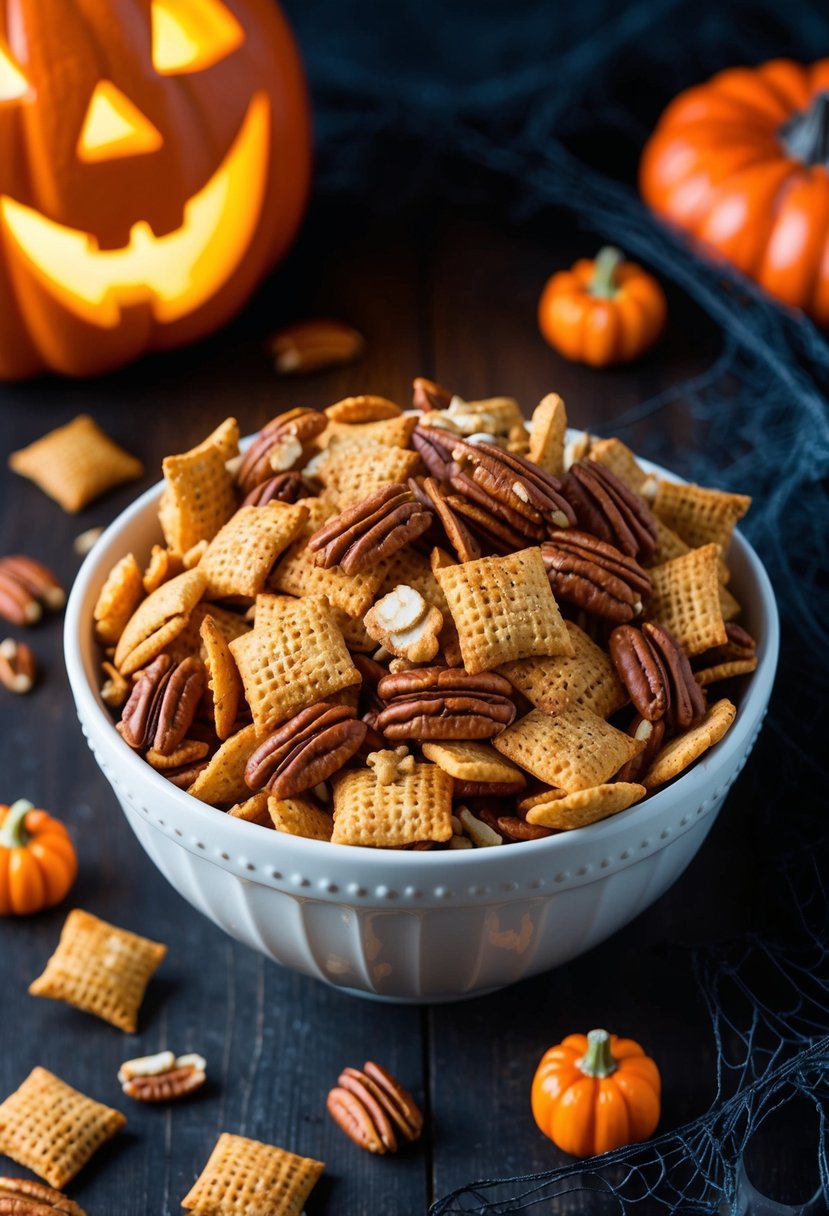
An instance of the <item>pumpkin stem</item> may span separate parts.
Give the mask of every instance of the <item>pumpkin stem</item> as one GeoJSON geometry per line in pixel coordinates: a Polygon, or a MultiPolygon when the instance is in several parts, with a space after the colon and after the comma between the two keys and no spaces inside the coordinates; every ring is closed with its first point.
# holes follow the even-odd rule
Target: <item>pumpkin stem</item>
{"type": "Polygon", "coordinates": [[[796,113],[779,129],[779,137],[787,154],[808,166],[821,165],[829,168],[829,90],[816,94],[807,110],[796,113]]]}
{"type": "Polygon", "coordinates": [[[616,279],[616,275],[618,268],[624,260],[624,255],[618,248],[611,246],[605,246],[599,252],[594,260],[593,274],[588,287],[589,293],[593,296],[601,298],[613,298],[619,289],[616,279]]]}
{"type": "Polygon", "coordinates": [[[10,849],[25,847],[29,839],[28,834],[25,830],[25,820],[30,811],[35,809],[32,803],[24,799],[18,799],[10,807],[4,821],[0,827],[0,846],[10,849]]]}
{"type": "Polygon", "coordinates": [[[588,1044],[585,1054],[577,1063],[578,1068],[587,1076],[601,1078],[609,1076],[616,1071],[618,1065],[611,1052],[610,1043],[610,1037],[607,1031],[602,1029],[596,1029],[589,1032],[587,1036],[588,1044]]]}

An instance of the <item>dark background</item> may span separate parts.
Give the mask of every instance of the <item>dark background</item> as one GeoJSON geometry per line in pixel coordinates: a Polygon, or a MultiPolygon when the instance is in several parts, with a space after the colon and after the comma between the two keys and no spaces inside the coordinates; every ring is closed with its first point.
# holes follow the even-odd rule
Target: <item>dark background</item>
{"type": "MultiPolygon", "coordinates": [[[[667,896],[609,942],[553,973],[475,1002],[419,1010],[360,1002],[279,969],[221,935],[171,891],[139,849],[80,735],[63,673],[59,621],[49,620],[26,636],[43,664],[40,685],[28,698],[0,697],[1,800],[25,796],[65,817],[78,843],[82,869],[72,902],[170,945],[170,957],[151,986],[135,1040],[25,991],[55,944],[66,909],[0,927],[1,1095],[10,1092],[36,1063],[129,1114],[129,1129],[69,1189],[91,1213],[174,1213],[222,1129],[257,1137],[327,1161],[326,1174],[306,1207],[310,1216],[424,1213],[430,1201],[476,1178],[530,1173],[568,1160],[535,1131],[526,1095],[541,1051],[567,1033],[601,1024],[639,1039],[663,1070],[665,1132],[701,1115],[716,1095],[716,1049],[693,959],[749,949],[757,939],[796,944],[802,931],[783,872],[783,858],[806,907],[813,894],[805,860],[825,857],[826,529],[825,343],[812,330],[706,269],[644,220],[629,192],[645,133],[673,91],[729,63],[829,52],[829,18],[810,5],[463,3],[287,3],[305,55],[316,107],[318,185],[296,249],[233,326],[189,351],[152,359],[94,383],[39,382],[0,389],[0,458],[84,410],[146,462],[147,475],[70,519],[29,484],[7,473],[0,481],[0,553],[28,552],[52,565],[69,584],[78,565],[71,539],[86,527],[108,521],[159,474],[162,455],[190,447],[230,412],[251,432],[279,410],[373,390],[406,404],[413,375],[433,376],[468,398],[510,392],[530,411],[545,391],[562,392],[573,424],[622,436],[685,474],[756,495],[746,529],[771,569],[784,616],[784,653],[770,721],[701,854],[667,896]],[[598,373],[566,363],[542,343],[535,326],[535,302],[548,273],[618,233],[623,220],[638,255],[648,243],[669,295],[669,328],[657,348],[634,368],[598,373]],[[359,1153],[325,1116],[324,1098],[342,1066],[374,1057],[391,1069],[426,1104],[430,1128],[422,1143],[387,1161],[359,1153]],[[295,381],[275,379],[262,343],[282,321],[322,314],[349,320],[367,337],[367,354],[353,367],[295,381]],[[167,1111],[127,1105],[114,1078],[122,1059],[167,1047],[205,1054],[211,1082],[197,1099],[167,1111]],[[746,318],[762,336],[767,358],[745,344],[746,318]],[[785,473],[787,510],[773,513],[771,499],[785,473]]],[[[779,1200],[803,1201],[817,1186],[815,1115],[804,1102],[781,1111],[748,1145],[747,1166],[758,1187],[779,1200]]],[[[774,1008],[779,982],[758,974],[754,988],[774,1008]]],[[[587,1197],[573,1194],[549,1210],[587,1211],[587,1197]]],[[[750,1001],[729,1010],[736,1032],[750,1019],[750,1001]]],[[[827,1033],[825,1004],[811,1019],[811,1038],[827,1033]]],[[[824,994],[825,953],[812,968],[824,994]]]]}

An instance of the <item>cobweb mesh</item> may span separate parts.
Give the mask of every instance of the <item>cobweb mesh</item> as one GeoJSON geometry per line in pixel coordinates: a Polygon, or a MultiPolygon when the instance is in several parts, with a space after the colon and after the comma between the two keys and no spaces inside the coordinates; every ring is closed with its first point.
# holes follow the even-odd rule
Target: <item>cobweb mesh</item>
{"type": "Polygon", "coordinates": [[[431,1214],[548,1212],[551,1200],[579,1192],[613,1212],[737,1213],[747,1211],[746,1150],[759,1128],[794,1099],[807,1100],[816,1110],[815,1181],[820,1211],[829,1207],[827,1120],[829,1106],[829,920],[825,713],[829,700],[829,509],[829,345],[808,319],[779,307],[743,276],[711,261],[655,220],[638,200],[633,181],[642,144],[662,108],[676,91],[730,64],[758,62],[782,54],[809,60],[829,51],[829,10],[820,3],[684,3],[678,0],[552,5],[544,0],[400,4],[383,24],[369,0],[349,4],[345,23],[337,0],[286,3],[307,57],[318,119],[318,188],[398,209],[477,192],[510,206],[514,216],[554,224],[561,209],[574,213],[585,229],[620,246],[691,296],[722,332],[721,353],[704,373],[624,412],[611,428],[637,451],[694,480],[752,494],[754,503],[744,528],[771,575],[781,611],[782,637],[779,676],[759,757],[742,781],[754,781],[753,848],[767,884],[775,934],[758,933],[691,952],[691,963],[710,1016],[717,1061],[716,1097],[704,1115],[647,1143],[526,1177],[476,1182],[434,1203],[431,1214]],[[687,438],[679,451],[669,437],[679,432],[687,438]]]}

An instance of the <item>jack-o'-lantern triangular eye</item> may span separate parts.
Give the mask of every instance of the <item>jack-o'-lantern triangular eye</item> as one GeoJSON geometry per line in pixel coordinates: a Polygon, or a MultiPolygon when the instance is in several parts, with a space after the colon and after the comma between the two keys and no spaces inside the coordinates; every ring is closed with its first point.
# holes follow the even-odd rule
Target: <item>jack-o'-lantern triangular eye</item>
{"type": "Polygon", "coordinates": [[[31,93],[31,87],[22,70],[4,45],[0,41],[0,103],[23,100],[31,93]]]}
{"type": "Polygon", "coordinates": [[[236,18],[220,0],[152,0],[151,6],[153,66],[160,75],[198,72],[207,69],[237,49],[244,41],[244,30],[236,18]]]}

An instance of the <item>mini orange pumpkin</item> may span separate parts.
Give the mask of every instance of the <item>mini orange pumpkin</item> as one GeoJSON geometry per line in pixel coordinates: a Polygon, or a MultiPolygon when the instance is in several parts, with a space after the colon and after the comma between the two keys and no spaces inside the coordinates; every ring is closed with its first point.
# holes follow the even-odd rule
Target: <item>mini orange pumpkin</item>
{"type": "Polygon", "coordinates": [[[541,332],[547,342],[568,359],[596,366],[632,361],[649,348],[661,333],[665,323],[667,309],[663,291],[657,280],[635,263],[625,261],[620,251],[612,247],[604,247],[594,260],[580,259],[571,269],[556,273],[548,281],[539,300],[538,321],[541,332]]]}
{"type": "Polygon", "coordinates": [[[64,825],[43,810],[34,808],[30,802],[20,799],[10,806],[0,805],[0,916],[28,915],[57,904],[69,893],[77,874],[77,860],[74,845],[64,825]]]}
{"type": "Polygon", "coordinates": [[[587,1034],[572,1034],[544,1053],[533,1080],[531,1095],[532,1112],[539,1129],[562,1150],[579,1157],[591,1156],[646,1139],[654,1133],[660,1117],[660,1076],[656,1065],[633,1040],[619,1038],[603,1030],[593,1030],[587,1034]]]}
{"type": "Polygon", "coordinates": [[[205,335],[230,317],[291,242],[304,207],[310,175],[310,119],[304,78],[294,39],[275,0],[0,0],[0,378],[21,378],[48,368],[72,375],[92,375],[124,363],[147,350],[173,347],[205,335]]]}
{"type": "Polygon", "coordinates": [[[640,190],[647,203],[658,213],[703,241],[784,303],[802,309],[822,326],[829,326],[829,257],[826,252],[829,235],[829,58],[808,66],[778,59],[753,68],[731,68],[678,95],[666,109],[645,148],[640,167],[640,190]]]}

